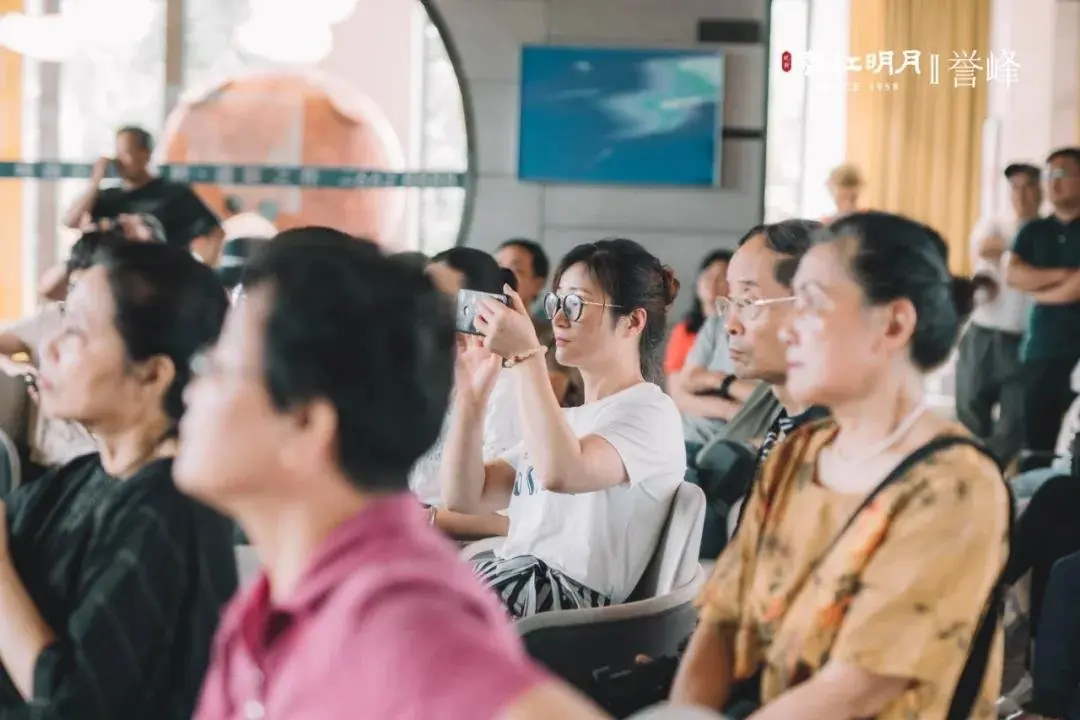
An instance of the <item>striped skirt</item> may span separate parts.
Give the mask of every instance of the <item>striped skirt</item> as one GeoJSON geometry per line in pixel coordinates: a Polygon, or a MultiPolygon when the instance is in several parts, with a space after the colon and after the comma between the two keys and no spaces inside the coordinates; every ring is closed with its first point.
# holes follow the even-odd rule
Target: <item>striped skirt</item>
{"type": "Polygon", "coordinates": [[[474,561],[474,571],[481,580],[495,591],[513,618],[518,619],[540,612],[604,607],[611,604],[611,599],[587,587],[532,556],[521,556],[510,558],[485,558],[474,561]]]}

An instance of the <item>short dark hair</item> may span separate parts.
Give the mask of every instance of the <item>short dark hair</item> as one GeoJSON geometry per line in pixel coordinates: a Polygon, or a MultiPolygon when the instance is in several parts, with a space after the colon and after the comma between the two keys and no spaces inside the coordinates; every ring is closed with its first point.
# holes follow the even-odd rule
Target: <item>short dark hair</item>
{"type": "Polygon", "coordinates": [[[436,254],[431,260],[432,263],[442,263],[461,273],[463,277],[463,289],[472,290],[489,293],[502,293],[503,275],[500,267],[491,255],[475,248],[457,246],[436,254]]]}
{"type": "Polygon", "coordinates": [[[66,264],[66,269],[69,274],[73,272],[87,269],[95,263],[99,251],[105,248],[113,247],[122,243],[129,242],[119,230],[115,229],[108,230],[92,230],[82,234],[78,240],[71,247],[66,264]]]}
{"type": "Polygon", "coordinates": [[[829,242],[839,238],[852,238],[858,243],[850,259],[850,271],[871,305],[880,305],[902,298],[908,299],[916,309],[917,319],[911,342],[911,356],[915,365],[924,372],[934,369],[947,360],[955,345],[964,316],[971,311],[973,286],[970,281],[953,277],[948,268],[948,247],[941,235],[928,226],[905,217],[883,212],[861,212],[845,216],[831,224],[828,232],[815,235],[818,242],[829,242]]]}
{"type": "Polygon", "coordinates": [[[1041,169],[1032,164],[1020,162],[1009,164],[1004,170],[1004,175],[1006,179],[1010,179],[1014,176],[1020,174],[1026,175],[1037,183],[1041,178],[1041,169]]]}
{"type": "Polygon", "coordinates": [[[1059,159],[1070,159],[1080,167],[1080,147],[1071,146],[1069,147],[1064,147],[1053,150],[1047,157],[1046,162],[1048,164],[1059,159]]]}
{"type": "Polygon", "coordinates": [[[545,280],[549,277],[550,265],[548,257],[540,244],[535,241],[523,238],[511,238],[501,243],[496,251],[509,247],[518,247],[530,254],[532,261],[532,269],[535,275],[545,280]]]}
{"type": "Polygon", "coordinates": [[[358,488],[367,491],[398,491],[408,489],[407,471],[436,442],[447,410],[452,378],[455,332],[451,305],[422,270],[384,254],[377,246],[329,228],[309,227],[283,231],[265,245],[248,264],[244,277],[244,289],[266,286],[271,304],[266,322],[263,355],[265,383],[274,404],[282,412],[317,398],[333,404],[338,416],[337,454],[342,470],[358,488]]]}
{"type": "Polygon", "coordinates": [[[606,310],[612,314],[612,320],[629,315],[638,308],[645,309],[647,316],[646,323],[639,341],[640,366],[643,378],[658,383],[664,378],[660,356],[667,323],[667,310],[677,296],[679,284],[672,269],[664,265],[641,245],[629,239],[615,238],[577,246],[564,256],[555,272],[553,283],[556,288],[562,276],[571,266],[581,263],[611,301],[606,310]]]}
{"type": "Polygon", "coordinates": [[[183,393],[192,376],[191,363],[196,353],[217,340],[229,305],[227,297],[211,269],[180,248],[161,244],[125,241],[100,245],[93,264],[105,267],[115,307],[115,325],[124,343],[126,357],[131,362],[141,362],[155,356],[167,356],[174,366],[175,377],[164,398],[164,410],[171,422],[173,435],[183,414],[183,393]]]}
{"type": "Polygon", "coordinates": [[[116,135],[118,137],[122,135],[129,135],[135,140],[138,147],[148,153],[152,153],[154,148],[154,143],[153,136],[146,130],[138,126],[131,125],[124,126],[117,130],[116,135]]]}
{"type": "Polygon", "coordinates": [[[819,232],[825,227],[821,222],[801,219],[790,219],[775,223],[760,224],[750,229],[738,242],[739,248],[759,234],[764,236],[766,246],[772,251],[787,257],[777,262],[774,272],[774,279],[785,287],[790,288],[800,260],[812,246],[814,234],[819,232]]]}
{"type": "MultiPolygon", "coordinates": [[[[691,308],[684,317],[684,323],[689,333],[697,333],[704,324],[706,316],[700,300],[695,290],[691,308]]],[[[722,249],[708,253],[699,265],[698,277],[715,263],[722,262],[729,264],[733,256],[733,251],[722,249]]]]}

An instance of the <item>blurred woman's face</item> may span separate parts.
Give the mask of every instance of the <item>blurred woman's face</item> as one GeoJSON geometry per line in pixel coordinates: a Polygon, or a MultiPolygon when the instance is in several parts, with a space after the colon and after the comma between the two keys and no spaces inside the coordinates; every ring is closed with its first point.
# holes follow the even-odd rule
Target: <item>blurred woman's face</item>
{"type": "Polygon", "coordinates": [[[720,260],[712,263],[703,270],[697,278],[696,293],[698,298],[707,314],[715,313],[717,298],[728,295],[729,291],[726,277],[728,262],[720,260]]]}
{"type": "Polygon", "coordinates": [[[96,266],[84,271],[66,299],[61,327],[54,335],[46,340],[42,349],[39,388],[42,411],[50,417],[80,422],[93,429],[113,424],[129,422],[137,417],[163,413],[161,378],[147,377],[146,368],[128,362],[124,343],[115,325],[116,310],[105,268],[96,266]]]}
{"type": "Polygon", "coordinates": [[[846,240],[814,246],[801,260],[793,282],[795,309],[781,337],[785,341],[788,370],[786,387],[793,398],[803,404],[831,406],[853,397],[861,397],[880,375],[888,357],[882,342],[882,309],[867,307],[862,290],[849,273],[844,249],[846,240]]]}

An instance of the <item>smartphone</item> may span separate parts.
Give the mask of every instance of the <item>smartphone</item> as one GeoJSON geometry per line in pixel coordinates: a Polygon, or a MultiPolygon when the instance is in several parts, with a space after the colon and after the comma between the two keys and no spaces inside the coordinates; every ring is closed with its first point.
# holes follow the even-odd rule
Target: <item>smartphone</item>
{"type": "Polygon", "coordinates": [[[457,298],[456,327],[458,332],[473,335],[483,335],[475,328],[476,310],[479,299],[485,297],[494,299],[505,305],[509,305],[509,300],[505,295],[471,290],[459,290],[457,298]]]}

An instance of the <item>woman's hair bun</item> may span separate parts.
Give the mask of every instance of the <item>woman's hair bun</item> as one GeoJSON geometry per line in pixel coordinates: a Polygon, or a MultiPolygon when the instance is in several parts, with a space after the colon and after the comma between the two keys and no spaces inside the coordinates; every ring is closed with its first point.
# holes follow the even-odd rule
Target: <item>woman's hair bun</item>
{"type": "Polygon", "coordinates": [[[957,276],[951,276],[951,291],[952,299],[957,313],[962,323],[970,316],[974,309],[974,295],[980,284],[977,280],[957,276]]]}
{"type": "Polygon", "coordinates": [[[669,266],[665,265],[661,267],[661,277],[663,285],[664,299],[665,305],[669,306],[673,304],[678,294],[681,285],[677,278],[674,270],[669,266]]]}

